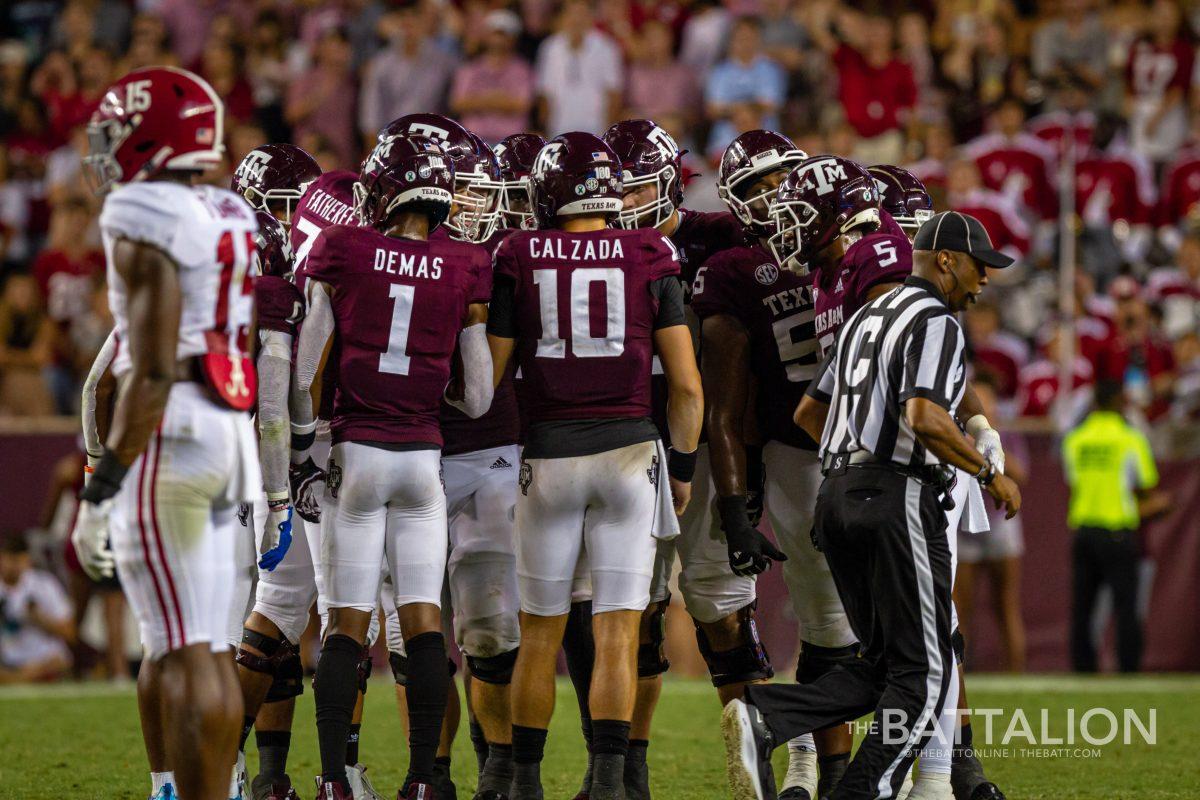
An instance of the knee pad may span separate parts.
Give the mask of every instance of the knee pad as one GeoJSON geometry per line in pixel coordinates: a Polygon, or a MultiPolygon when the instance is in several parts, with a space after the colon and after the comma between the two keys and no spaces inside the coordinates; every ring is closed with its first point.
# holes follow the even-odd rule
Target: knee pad
{"type": "Polygon", "coordinates": [[[363,646],[362,655],[359,662],[357,675],[358,679],[358,690],[365,695],[367,688],[369,679],[373,668],[373,664],[369,646],[363,646]]]}
{"type": "Polygon", "coordinates": [[[259,651],[260,655],[239,646],[235,655],[235,662],[248,670],[274,676],[277,671],[279,663],[286,655],[286,651],[290,646],[285,639],[276,639],[249,629],[243,629],[242,643],[259,651]],[[288,648],[284,648],[284,644],[288,644],[288,648]]]}
{"type": "Polygon", "coordinates": [[[960,628],[955,628],[952,634],[951,643],[956,665],[962,665],[965,660],[965,641],[960,628]]]}
{"type": "Polygon", "coordinates": [[[406,656],[397,652],[389,652],[389,663],[394,677],[395,683],[399,686],[407,686],[407,680],[408,662],[406,656]]]}
{"type": "Polygon", "coordinates": [[[765,646],[760,640],[754,619],[757,601],[737,611],[740,645],[730,650],[714,651],[701,627],[696,625],[697,640],[700,651],[708,666],[713,685],[719,687],[735,683],[769,679],[775,675],[765,646]]]}
{"type": "Polygon", "coordinates": [[[796,675],[796,682],[801,684],[810,683],[840,664],[851,662],[857,659],[859,648],[858,643],[838,648],[826,648],[802,641],[796,675]]]}
{"type": "Polygon", "coordinates": [[[272,684],[265,699],[266,702],[276,702],[297,697],[303,693],[303,666],[298,650],[289,643],[286,648],[287,652],[280,657],[277,666],[272,684]]]}
{"type": "Polygon", "coordinates": [[[478,657],[466,655],[471,677],[486,683],[498,685],[506,685],[510,683],[519,648],[488,657],[478,657]]]}
{"type": "Polygon", "coordinates": [[[666,657],[664,648],[665,638],[665,613],[671,598],[669,593],[664,600],[651,604],[645,620],[649,641],[639,643],[638,654],[638,678],[653,678],[666,672],[671,664],[666,657]]]}

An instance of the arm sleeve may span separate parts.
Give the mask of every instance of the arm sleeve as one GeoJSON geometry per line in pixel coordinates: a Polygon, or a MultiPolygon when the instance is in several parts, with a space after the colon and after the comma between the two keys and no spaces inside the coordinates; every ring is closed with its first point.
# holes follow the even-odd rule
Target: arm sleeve
{"type": "Polygon", "coordinates": [[[654,326],[655,330],[686,324],[683,286],[680,280],[674,277],[669,276],[655,279],[650,284],[650,293],[659,301],[654,326]]]}
{"type": "Polygon", "coordinates": [[[921,397],[932,401],[949,411],[953,403],[963,367],[964,340],[957,322],[945,313],[916,320],[909,330],[905,352],[899,399],[902,403],[913,397],[921,397]]]}
{"type": "Polygon", "coordinates": [[[517,329],[515,315],[515,281],[508,275],[498,274],[494,277],[492,294],[488,314],[487,333],[497,337],[513,339],[517,338],[517,329]]]}
{"type": "Polygon", "coordinates": [[[257,362],[258,378],[258,404],[257,408],[260,456],[265,490],[271,494],[288,492],[288,468],[290,445],[289,395],[291,379],[292,335],[275,330],[260,329],[261,347],[257,362]]]}
{"type": "Polygon", "coordinates": [[[836,379],[836,360],[837,348],[833,347],[829,352],[818,368],[816,375],[807,388],[805,394],[819,401],[827,404],[831,403],[836,379]]]}
{"type": "Polygon", "coordinates": [[[97,407],[96,392],[98,384],[115,357],[117,350],[117,338],[115,328],[109,334],[96,357],[83,384],[81,408],[82,412],[82,428],[85,450],[89,458],[99,459],[103,454],[103,443],[99,441],[98,425],[96,417],[97,407]]]}
{"type": "Polygon", "coordinates": [[[461,402],[448,399],[446,401],[473,419],[480,417],[490,408],[494,392],[492,360],[485,333],[485,325],[475,324],[463,329],[459,336],[459,350],[462,358],[464,395],[461,402]]]}
{"type": "Polygon", "coordinates": [[[311,279],[306,285],[309,296],[309,305],[305,322],[300,331],[296,355],[294,379],[297,389],[305,394],[310,390],[321,363],[321,359],[334,331],[335,321],[332,304],[324,284],[311,279]]]}

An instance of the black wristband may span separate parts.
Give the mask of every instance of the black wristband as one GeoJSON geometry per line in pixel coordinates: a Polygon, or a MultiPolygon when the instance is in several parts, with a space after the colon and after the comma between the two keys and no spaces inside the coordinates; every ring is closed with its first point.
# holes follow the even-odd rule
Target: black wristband
{"type": "Polygon", "coordinates": [[[671,447],[668,453],[668,473],[670,477],[681,482],[690,483],[693,478],[696,468],[698,457],[698,449],[686,454],[671,447]]]}
{"type": "Polygon", "coordinates": [[[987,487],[993,482],[996,475],[996,471],[990,462],[986,462],[978,473],[974,476],[982,487],[987,487]]]}
{"type": "Polygon", "coordinates": [[[309,449],[315,441],[315,429],[303,434],[292,432],[290,447],[292,451],[302,452],[309,449]]]}
{"type": "Polygon", "coordinates": [[[116,495],[120,489],[123,480],[130,467],[122,465],[113,451],[106,448],[80,495],[80,500],[96,504],[100,503],[116,495]]]}
{"type": "Polygon", "coordinates": [[[725,497],[719,497],[717,501],[718,512],[722,522],[722,530],[728,531],[735,528],[740,529],[749,526],[749,517],[747,507],[747,497],[743,495],[736,495],[725,497]]]}
{"type": "Polygon", "coordinates": [[[745,445],[746,475],[747,486],[751,492],[761,492],[765,482],[765,467],[763,461],[763,447],[759,445],[745,445]]]}

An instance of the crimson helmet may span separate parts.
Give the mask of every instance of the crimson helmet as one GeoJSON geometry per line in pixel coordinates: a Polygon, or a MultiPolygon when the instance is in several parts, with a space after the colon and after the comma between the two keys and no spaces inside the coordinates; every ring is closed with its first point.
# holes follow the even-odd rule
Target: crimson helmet
{"type": "Polygon", "coordinates": [[[717,183],[718,194],[730,210],[753,235],[764,239],[771,234],[770,204],[774,195],[774,189],[764,190],[753,196],[747,196],[752,186],[763,177],[778,171],[789,172],[809,156],[787,137],[774,131],[759,129],[740,134],[727,148],[722,156],[717,183]]]}
{"type": "Polygon", "coordinates": [[[231,181],[231,190],[245,198],[252,208],[274,214],[283,211],[282,223],[289,227],[293,209],[299,201],[307,187],[321,175],[322,171],[312,156],[302,149],[292,144],[264,144],[249,152],[237,167],[231,181]]]}
{"type": "Polygon", "coordinates": [[[656,227],[670,218],[683,199],[682,162],[683,153],[669,133],[651,120],[633,119],[615,123],[604,133],[603,138],[621,160],[623,191],[627,194],[641,186],[655,185],[657,190],[654,198],[634,207],[625,209],[618,214],[617,223],[620,228],[656,227]]]}
{"type": "Polygon", "coordinates": [[[477,242],[487,241],[499,223],[499,199],[501,188],[499,167],[491,150],[483,140],[452,119],[439,114],[417,113],[403,116],[389,123],[379,134],[380,143],[399,135],[427,137],[438,143],[446,156],[453,160],[455,177],[454,199],[458,209],[445,224],[455,239],[477,242]]]}
{"type": "Polygon", "coordinates": [[[536,225],[528,193],[527,180],[537,154],[546,143],[544,137],[531,133],[519,133],[503,138],[493,149],[500,167],[502,183],[499,206],[501,227],[531,229],[536,225]]]}
{"type": "Polygon", "coordinates": [[[221,165],[223,155],[224,109],[222,101],[206,81],[189,71],[170,67],[152,67],[133,70],[108,88],[87,125],[90,154],[84,159],[98,193],[116,184],[150,180],[166,170],[200,172],[221,165]]]}
{"type": "Polygon", "coordinates": [[[354,191],[355,204],[362,224],[382,231],[393,213],[402,208],[426,214],[430,218],[430,232],[447,219],[453,201],[454,165],[437,142],[422,136],[395,136],[379,142],[363,164],[354,191]]]}
{"type": "Polygon", "coordinates": [[[577,131],[565,133],[552,139],[539,152],[528,179],[533,207],[540,228],[552,228],[560,215],[601,215],[611,218],[623,209],[620,164],[615,154],[605,142],[591,133],[577,131]]]}
{"type": "Polygon", "coordinates": [[[800,274],[807,272],[807,263],[838,237],[853,230],[874,231],[880,224],[879,193],[874,180],[864,167],[848,159],[828,155],[807,158],[787,176],[778,188],[771,212],[774,231],[767,243],[780,265],[800,274]]]}
{"type": "Polygon", "coordinates": [[[256,215],[258,230],[255,236],[256,251],[259,261],[259,274],[268,275],[290,279],[292,274],[293,253],[290,242],[290,238],[283,224],[272,214],[263,210],[257,210],[256,215]]]}
{"type": "Polygon", "coordinates": [[[933,216],[933,202],[926,188],[918,178],[906,169],[891,165],[874,165],[868,171],[874,179],[881,196],[881,208],[894,218],[907,235],[911,236],[928,219],[933,216]]]}

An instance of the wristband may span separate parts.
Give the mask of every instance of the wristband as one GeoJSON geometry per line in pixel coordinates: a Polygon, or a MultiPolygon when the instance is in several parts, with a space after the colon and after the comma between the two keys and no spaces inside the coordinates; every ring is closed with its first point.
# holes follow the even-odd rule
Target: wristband
{"type": "Polygon", "coordinates": [[[286,509],[289,499],[289,493],[285,491],[283,492],[267,492],[267,499],[268,509],[273,512],[286,509]]]}
{"type": "Polygon", "coordinates": [[[979,433],[992,427],[986,417],[982,414],[975,414],[965,422],[964,430],[973,438],[978,439],[979,433]]]}
{"type": "Polygon", "coordinates": [[[293,429],[291,436],[290,449],[299,452],[303,452],[311,448],[315,440],[315,430],[304,433],[298,433],[293,429]]]}
{"type": "Polygon", "coordinates": [[[96,465],[92,474],[79,496],[82,501],[98,504],[116,495],[120,489],[123,480],[129,469],[118,461],[116,454],[112,451],[106,448],[102,456],[96,465]]]}
{"type": "Polygon", "coordinates": [[[727,532],[733,529],[740,529],[749,525],[749,517],[747,509],[747,497],[743,495],[728,496],[718,498],[717,505],[722,524],[722,529],[727,532]]]}
{"type": "Polygon", "coordinates": [[[686,483],[690,483],[694,476],[698,458],[698,450],[687,453],[671,448],[668,454],[668,473],[671,478],[686,483]]]}
{"type": "Polygon", "coordinates": [[[982,487],[987,487],[992,483],[995,477],[996,473],[990,462],[986,462],[974,477],[982,487]]]}

